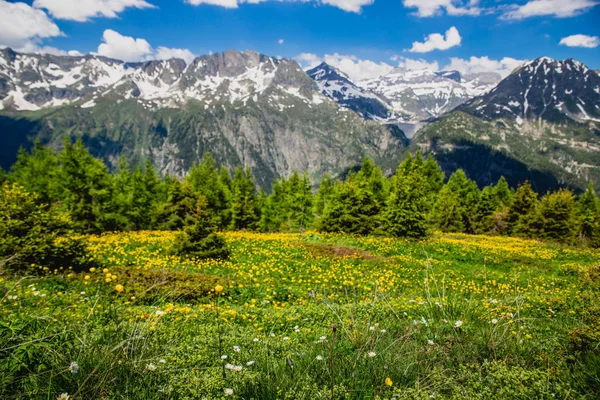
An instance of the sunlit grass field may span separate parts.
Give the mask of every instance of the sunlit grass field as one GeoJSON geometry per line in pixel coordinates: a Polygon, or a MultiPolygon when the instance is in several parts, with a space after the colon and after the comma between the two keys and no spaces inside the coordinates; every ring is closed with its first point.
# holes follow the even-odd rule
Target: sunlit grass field
{"type": "Polygon", "coordinates": [[[317,233],[289,234],[224,233],[232,255],[225,261],[184,259],[168,255],[174,232],[130,232],[87,237],[96,267],[86,271],[50,270],[34,265],[40,274],[16,277],[6,274],[0,276],[0,394],[0,398],[55,399],[59,397],[75,399],[469,399],[592,399],[600,397],[600,251],[570,248],[515,238],[441,234],[423,242],[317,233]]]}

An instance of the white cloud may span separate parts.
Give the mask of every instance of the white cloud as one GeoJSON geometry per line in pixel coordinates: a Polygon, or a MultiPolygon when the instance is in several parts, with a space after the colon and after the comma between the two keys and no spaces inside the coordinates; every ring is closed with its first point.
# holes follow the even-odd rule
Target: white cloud
{"type": "Polygon", "coordinates": [[[322,58],[313,53],[302,53],[298,55],[293,58],[300,63],[305,69],[309,69],[313,68],[317,66],[322,62],[323,62],[322,58]]]}
{"type": "Polygon", "coordinates": [[[130,62],[139,61],[152,55],[152,49],[149,43],[145,40],[140,38],[136,39],[132,37],[124,36],[113,30],[109,29],[104,31],[102,38],[104,42],[99,45],[97,53],[100,55],[121,60],[130,62]]]}
{"type": "Polygon", "coordinates": [[[70,56],[75,56],[79,57],[84,55],[84,54],[76,50],[71,50],[66,53],[70,56]]]}
{"type": "MultiPolygon", "coordinates": [[[[313,0],[315,3],[328,5],[336,7],[348,12],[360,13],[362,11],[362,7],[373,4],[374,0],[313,0]]],[[[241,4],[247,3],[248,4],[256,4],[268,1],[270,0],[185,0],[186,3],[197,6],[203,4],[225,7],[226,8],[236,8],[241,4]]],[[[312,1],[310,0],[277,0],[275,1],[305,2],[312,1]]]]}
{"type": "Polygon", "coordinates": [[[346,74],[354,81],[358,81],[366,79],[372,79],[386,74],[392,70],[393,66],[383,62],[378,63],[373,61],[360,59],[353,55],[327,54],[322,57],[320,57],[312,53],[302,53],[294,58],[306,69],[314,68],[322,62],[325,62],[330,65],[337,68],[346,74]]]}
{"type": "Polygon", "coordinates": [[[520,6],[516,5],[510,8],[510,10],[503,15],[503,19],[521,19],[539,16],[552,16],[560,18],[571,17],[578,15],[599,4],[598,0],[531,0],[525,4],[520,6]]]}
{"type": "Polygon", "coordinates": [[[31,41],[37,41],[43,38],[53,37],[62,35],[61,31],[55,23],[41,10],[37,10],[22,2],[14,3],[10,3],[4,0],[0,0],[0,44],[5,46],[18,47],[24,46],[31,41]]]}
{"type": "Polygon", "coordinates": [[[493,60],[486,56],[480,57],[471,56],[470,59],[450,58],[450,64],[443,68],[445,70],[455,70],[464,74],[484,72],[495,72],[500,74],[503,78],[510,74],[514,69],[527,62],[529,60],[520,60],[508,57],[505,57],[500,60],[493,60]]]}
{"type": "Polygon", "coordinates": [[[143,0],[34,0],[33,7],[46,9],[54,18],[59,19],[73,20],[81,22],[87,21],[91,18],[96,17],[103,17],[114,18],[126,8],[131,7],[143,9],[144,8],[155,8],[155,6],[143,0]]]}
{"type": "Polygon", "coordinates": [[[424,53],[436,50],[445,50],[460,45],[462,39],[457,29],[453,26],[446,31],[445,36],[438,33],[434,33],[427,36],[424,42],[413,42],[412,48],[408,50],[409,52],[424,53]]]}
{"type": "Polygon", "coordinates": [[[362,7],[373,4],[374,0],[321,0],[323,4],[327,4],[341,9],[348,12],[361,13],[362,7]]]}
{"type": "Polygon", "coordinates": [[[403,0],[403,3],[406,8],[417,8],[416,15],[420,17],[430,17],[442,14],[444,9],[448,15],[465,15],[476,16],[481,14],[482,9],[476,6],[479,0],[403,0]]]}
{"type": "Polygon", "coordinates": [[[188,64],[194,60],[195,56],[189,49],[181,48],[171,48],[160,46],[154,50],[150,44],[144,39],[125,36],[113,30],[108,29],[104,31],[102,39],[104,43],[101,43],[98,47],[97,54],[111,58],[128,62],[142,61],[155,59],[164,60],[175,58],[183,59],[188,64]]]}
{"type": "Polygon", "coordinates": [[[183,59],[189,65],[196,57],[190,50],[186,49],[174,48],[170,48],[159,46],[156,51],[153,57],[154,58],[162,60],[166,60],[170,59],[175,58],[183,59]]]}
{"type": "Polygon", "coordinates": [[[430,63],[423,59],[412,59],[399,56],[392,56],[391,59],[398,62],[398,67],[404,68],[410,70],[417,70],[428,69],[434,71],[439,71],[439,65],[437,61],[434,61],[430,63]]]}
{"type": "Polygon", "coordinates": [[[205,4],[219,6],[227,8],[237,8],[238,6],[238,0],[186,0],[187,3],[197,6],[198,5],[205,4]]]}
{"type": "Polygon", "coordinates": [[[278,44],[282,45],[284,43],[284,39],[279,39],[278,42],[278,44]]]}
{"type": "Polygon", "coordinates": [[[559,44],[564,45],[570,47],[574,47],[595,48],[600,45],[600,38],[597,36],[589,36],[581,34],[575,34],[577,35],[572,35],[561,39],[559,44]]]}

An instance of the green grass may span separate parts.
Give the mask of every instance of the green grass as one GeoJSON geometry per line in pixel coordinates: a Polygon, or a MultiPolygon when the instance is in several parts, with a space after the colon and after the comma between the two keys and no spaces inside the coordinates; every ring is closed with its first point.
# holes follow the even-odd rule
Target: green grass
{"type": "Polygon", "coordinates": [[[41,273],[24,276],[2,275],[0,283],[5,289],[0,298],[0,398],[53,399],[65,392],[75,399],[218,399],[227,397],[226,388],[238,399],[463,399],[519,399],[596,398],[600,390],[600,299],[600,252],[591,250],[566,248],[538,242],[498,237],[446,235],[419,242],[342,235],[225,233],[232,255],[228,261],[182,259],[167,255],[173,232],[138,232],[89,237],[90,249],[101,267],[92,272],[50,271],[34,266],[41,273]],[[73,361],[79,366],[77,373],[68,370],[73,361]],[[228,364],[241,367],[241,372],[225,368],[228,364]],[[213,288],[223,286],[221,294],[213,288]]]}

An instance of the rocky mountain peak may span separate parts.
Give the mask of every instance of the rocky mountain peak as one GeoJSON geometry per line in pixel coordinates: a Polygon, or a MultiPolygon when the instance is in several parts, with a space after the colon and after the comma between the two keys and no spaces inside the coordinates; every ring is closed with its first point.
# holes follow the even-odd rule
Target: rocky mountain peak
{"type": "Polygon", "coordinates": [[[526,120],[544,120],[552,122],[559,122],[567,120],[585,123],[590,122],[600,122],[600,77],[581,62],[571,59],[561,61],[552,59],[548,57],[541,57],[518,68],[506,78],[499,83],[497,87],[488,93],[475,98],[461,106],[460,110],[484,119],[505,119],[520,125],[526,120]]]}

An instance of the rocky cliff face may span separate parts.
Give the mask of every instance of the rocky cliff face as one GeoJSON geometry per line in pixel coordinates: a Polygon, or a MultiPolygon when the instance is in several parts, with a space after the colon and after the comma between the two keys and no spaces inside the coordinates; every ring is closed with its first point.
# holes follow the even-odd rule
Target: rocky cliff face
{"type": "Polygon", "coordinates": [[[398,128],[366,121],[321,94],[317,85],[294,61],[269,57],[250,51],[243,52],[231,51],[197,58],[188,65],[177,59],[139,63],[125,63],[96,56],[72,57],[19,54],[5,48],[0,54],[0,100],[4,110],[0,118],[0,130],[9,133],[3,137],[2,161],[5,168],[14,160],[17,146],[37,140],[59,147],[64,135],[82,137],[95,154],[115,165],[119,154],[124,152],[134,162],[150,158],[163,172],[181,176],[209,150],[219,162],[232,168],[240,163],[252,167],[261,186],[266,187],[273,178],[288,175],[295,169],[308,171],[316,182],[324,172],[337,174],[358,163],[366,155],[372,156],[391,171],[399,160],[408,140],[398,128]]]}

